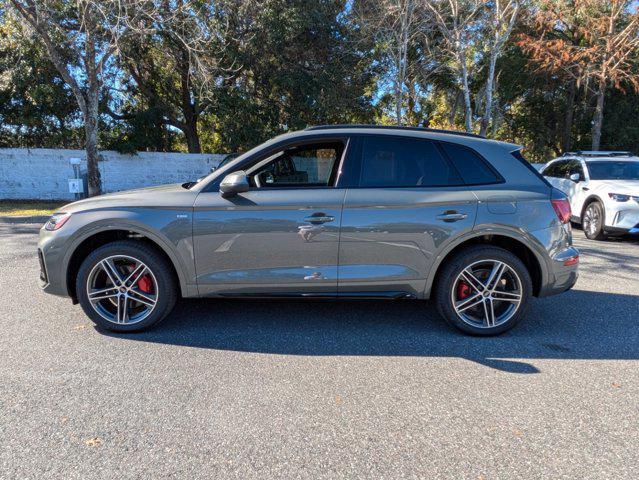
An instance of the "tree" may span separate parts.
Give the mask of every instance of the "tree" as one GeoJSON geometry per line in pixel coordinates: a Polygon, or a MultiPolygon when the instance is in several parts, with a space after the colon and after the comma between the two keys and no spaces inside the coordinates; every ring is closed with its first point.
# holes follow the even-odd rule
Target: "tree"
{"type": "Polygon", "coordinates": [[[486,135],[489,126],[491,121],[493,108],[493,92],[495,84],[495,75],[496,63],[503,49],[505,43],[508,39],[512,31],[520,9],[520,2],[517,0],[493,0],[487,3],[486,35],[488,54],[488,71],[485,89],[485,109],[480,126],[480,135],[486,135]]]}
{"type": "Polygon", "coordinates": [[[600,148],[606,90],[611,85],[617,89],[622,89],[627,85],[639,91],[639,73],[636,68],[637,54],[639,47],[639,13],[631,0],[611,0],[604,2],[597,0],[563,0],[557,1],[543,0],[540,8],[536,13],[540,36],[535,37],[528,35],[521,44],[531,55],[531,59],[542,68],[564,72],[570,75],[579,83],[584,83],[588,88],[594,82],[595,106],[592,120],[591,139],[591,148],[596,151],[600,148]],[[571,42],[564,32],[574,32],[573,37],[579,39],[578,43],[571,42]]]}
{"type": "Polygon", "coordinates": [[[473,50],[476,46],[476,38],[479,27],[478,22],[481,5],[480,0],[425,0],[427,6],[432,13],[437,27],[445,40],[443,52],[444,57],[452,59],[453,69],[456,74],[458,83],[463,93],[465,112],[465,127],[467,132],[472,132],[473,128],[472,124],[473,114],[470,85],[470,74],[472,67],[477,61],[473,54],[473,50]]]}
{"type": "Polygon", "coordinates": [[[0,13],[0,146],[21,147],[75,148],[79,145],[77,121],[80,113],[73,95],[49,60],[40,42],[34,41],[25,32],[21,20],[15,16],[11,10],[0,13]]]}
{"type": "Polygon", "coordinates": [[[51,61],[72,92],[82,113],[84,123],[89,195],[98,195],[101,190],[100,172],[98,166],[98,151],[99,97],[109,63],[117,49],[118,41],[129,32],[128,24],[123,20],[128,5],[126,1],[60,0],[9,0],[17,13],[24,19],[44,45],[51,61]]]}
{"type": "Polygon", "coordinates": [[[405,89],[407,74],[410,68],[410,51],[422,31],[424,18],[418,7],[420,3],[416,0],[363,0],[356,3],[355,9],[364,32],[373,39],[374,44],[380,52],[385,72],[391,79],[394,100],[395,120],[397,125],[403,125],[402,113],[404,105],[405,89]]]}
{"type": "Polygon", "coordinates": [[[225,77],[220,83],[208,115],[203,119],[214,125],[221,147],[228,151],[244,150],[279,133],[325,123],[360,123],[373,119],[372,96],[374,91],[371,62],[364,48],[366,44],[351,17],[344,15],[346,0],[316,0],[310,10],[308,0],[261,0],[258,4],[259,15],[255,14],[251,19],[250,38],[245,42],[233,45],[230,54],[241,67],[225,77]]]}
{"type": "MultiPolygon", "coordinates": [[[[127,92],[126,101],[139,96],[158,117],[159,122],[183,132],[189,153],[200,153],[201,147],[198,125],[201,117],[212,105],[223,81],[240,70],[242,66],[229,53],[238,51],[237,45],[248,41],[251,37],[249,18],[257,3],[232,0],[222,0],[214,2],[198,1],[185,2],[180,0],[175,3],[162,0],[152,0],[145,4],[146,15],[140,20],[140,34],[122,43],[119,65],[122,69],[122,83],[127,92]]],[[[122,118],[122,114],[110,113],[116,118],[122,118]]],[[[132,107],[130,100],[125,107],[132,107]]]]}

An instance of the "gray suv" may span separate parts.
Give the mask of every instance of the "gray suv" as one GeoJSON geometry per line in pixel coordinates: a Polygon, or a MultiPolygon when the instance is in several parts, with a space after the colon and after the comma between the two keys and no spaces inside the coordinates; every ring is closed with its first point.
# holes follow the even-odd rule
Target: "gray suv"
{"type": "Polygon", "coordinates": [[[42,227],[38,250],[44,291],[72,298],[98,326],[120,332],[141,331],[168,316],[178,297],[257,297],[431,299],[442,316],[452,325],[469,334],[490,335],[507,331],[523,317],[531,299],[570,290],[577,278],[578,251],[571,246],[570,205],[563,194],[551,186],[521,156],[519,146],[458,133],[423,129],[345,125],[316,127],[279,136],[247,152],[197,182],[116,193],[79,201],[65,206],[42,227]]]}

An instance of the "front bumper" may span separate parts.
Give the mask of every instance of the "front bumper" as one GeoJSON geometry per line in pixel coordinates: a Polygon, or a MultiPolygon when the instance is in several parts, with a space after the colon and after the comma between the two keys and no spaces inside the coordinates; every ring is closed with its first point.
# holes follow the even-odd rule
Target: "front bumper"
{"type": "Polygon", "coordinates": [[[614,233],[622,233],[639,234],[639,202],[632,199],[626,202],[616,202],[612,201],[606,203],[605,230],[614,233]]]}
{"type": "Polygon", "coordinates": [[[65,297],[69,296],[67,285],[66,272],[63,267],[64,249],[62,245],[64,242],[64,237],[57,232],[48,231],[41,227],[38,245],[38,256],[40,264],[40,286],[44,292],[55,295],[65,297]]]}

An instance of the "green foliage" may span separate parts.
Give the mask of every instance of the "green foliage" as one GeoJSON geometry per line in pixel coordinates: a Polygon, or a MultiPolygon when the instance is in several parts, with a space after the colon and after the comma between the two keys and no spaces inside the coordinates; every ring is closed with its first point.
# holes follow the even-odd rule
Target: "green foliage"
{"type": "Polygon", "coordinates": [[[77,148],[82,145],[80,115],[75,100],[53,66],[47,59],[41,44],[29,37],[19,22],[5,12],[0,18],[0,146],[23,147],[52,147],[77,148]]]}
{"type": "MultiPolygon", "coordinates": [[[[360,18],[354,18],[352,0],[271,0],[201,2],[178,31],[148,24],[148,33],[123,39],[116,62],[108,65],[100,105],[100,148],[129,152],[141,150],[229,152],[242,152],[277,134],[316,124],[339,123],[394,123],[394,97],[388,74],[393,64],[382,58],[383,46],[364,33],[360,18]],[[195,56],[179,39],[191,39],[187,26],[195,22],[206,27],[209,37],[195,56]],[[208,68],[208,77],[202,76],[201,66],[208,68]]],[[[561,153],[568,132],[574,149],[590,147],[591,123],[594,106],[593,85],[578,83],[572,96],[570,76],[534,64],[518,42],[521,34],[530,32],[523,16],[497,64],[494,119],[487,135],[525,145],[527,158],[542,162],[561,153]]],[[[82,118],[73,95],[50,62],[42,44],[6,11],[0,11],[0,146],[57,147],[83,148],[82,118]]],[[[406,124],[459,129],[464,129],[463,101],[447,57],[437,55],[442,42],[435,28],[426,43],[425,36],[416,36],[408,48],[410,67],[406,73],[402,114],[406,124]]],[[[639,151],[639,97],[629,86],[624,90],[610,89],[606,95],[602,148],[639,151]]],[[[479,59],[471,80],[472,99],[480,103],[488,72],[482,45],[473,44],[473,54],[479,59]]],[[[482,105],[474,104],[474,113],[482,112],[482,105]]],[[[62,8],[59,15],[71,15],[62,8]]],[[[62,51],[75,46],[62,45],[62,51]]]]}

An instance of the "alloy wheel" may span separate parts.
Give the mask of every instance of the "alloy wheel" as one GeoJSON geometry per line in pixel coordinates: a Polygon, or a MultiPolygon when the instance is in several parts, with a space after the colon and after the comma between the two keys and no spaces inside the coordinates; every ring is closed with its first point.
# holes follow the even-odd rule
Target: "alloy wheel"
{"type": "Polygon", "coordinates": [[[149,316],[154,309],[158,301],[158,286],[156,278],[152,271],[145,263],[131,256],[115,255],[106,258],[98,262],[93,268],[89,274],[87,282],[87,296],[92,307],[101,317],[110,322],[123,325],[130,325],[140,322],[149,316]]]}
{"type": "Polygon", "coordinates": [[[601,218],[599,209],[595,207],[595,204],[590,204],[587,208],[584,214],[583,225],[583,229],[587,232],[592,236],[596,235],[599,228],[601,218]]]}
{"type": "Polygon", "coordinates": [[[453,284],[453,288],[451,293],[453,306],[456,313],[462,321],[474,327],[483,328],[491,328],[499,326],[505,323],[514,316],[521,304],[523,291],[521,280],[513,268],[501,261],[495,260],[480,260],[469,265],[460,272],[453,284]]]}

